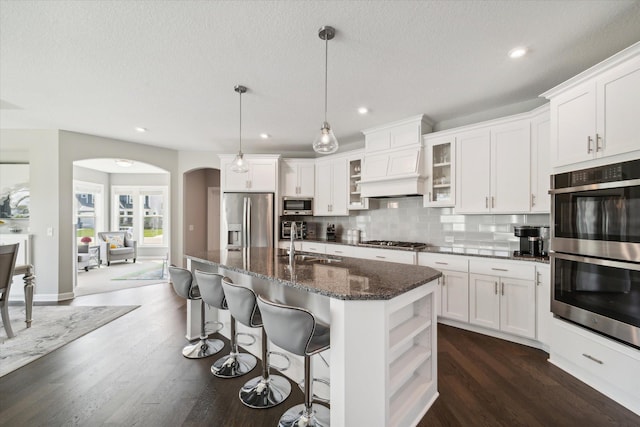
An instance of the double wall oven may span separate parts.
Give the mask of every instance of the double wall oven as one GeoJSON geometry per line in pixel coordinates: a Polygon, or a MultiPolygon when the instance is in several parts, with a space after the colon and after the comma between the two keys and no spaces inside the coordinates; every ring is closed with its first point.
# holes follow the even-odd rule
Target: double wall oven
{"type": "Polygon", "coordinates": [[[551,306],[554,314],[624,342],[640,349],[640,160],[625,162],[554,175],[551,180],[552,207],[551,250],[552,297],[551,306]]]}

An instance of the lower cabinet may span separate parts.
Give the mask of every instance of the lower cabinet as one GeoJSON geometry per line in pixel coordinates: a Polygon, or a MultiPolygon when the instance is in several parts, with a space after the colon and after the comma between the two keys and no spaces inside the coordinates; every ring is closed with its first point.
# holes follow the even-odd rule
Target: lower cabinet
{"type": "Polygon", "coordinates": [[[534,281],[514,278],[476,274],[469,274],[469,298],[470,302],[469,317],[469,323],[529,338],[535,338],[535,321],[536,317],[535,308],[535,288],[534,281]]]}
{"type": "Polygon", "coordinates": [[[469,274],[461,272],[441,270],[443,275],[440,279],[440,301],[441,307],[438,315],[444,318],[465,322],[469,322],[469,274]]]}
{"type": "Polygon", "coordinates": [[[550,333],[552,326],[553,315],[551,311],[550,303],[551,299],[551,285],[550,269],[548,265],[536,265],[536,326],[537,332],[536,337],[538,341],[542,343],[545,350],[548,350],[550,346],[550,333]]]}

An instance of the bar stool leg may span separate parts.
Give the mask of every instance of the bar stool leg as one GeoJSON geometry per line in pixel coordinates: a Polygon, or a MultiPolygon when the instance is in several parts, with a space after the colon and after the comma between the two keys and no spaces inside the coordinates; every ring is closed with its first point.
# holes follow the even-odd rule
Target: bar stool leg
{"type": "Polygon", "coordinates": [[[232,378],[241,376],[251,371],[256,366],[257,362],[256,358],[253,355],[239,352],[236,337],[236,321],[231,315],[230,320],[230,337],[231,353],[219,359],[212,365],[211,370],[212,374],[218,377],[225,378],[232,378]]]}
{"type": "Polygon", "coordinates": [[[285,377],[278,375],[269,375],[269,362],[268,339],[264,329],[262,326],[262,361],[263,367],[262,372],[262,376],[251,379],[243,386],[239,393],[240,400],[247,406],[259,409],[272,407],[284,401],[289,395],[291,390],[291,386],[289,382],[285,377]]]}
{"type": "Polygon", "coordinates": [[[311,356],[304,356],[304,370],[305,402],[295,406],[286,411],[279,420],[279,427],[297,427],[301,426],[310,427],[325,427],[330,425],[330,411],[327,407],[317,404],[313,406],[313,381],[311,377],[311,356]]]}
{"type": "Polygon", "coordinates": [[[208,339],[205,329],[205,303],[201,300],[197,300],[200,302],[201,316],[201,328],[199,341],[193,344],[188,345],[184,347],[182,353],[184,357],[195,359],[208,357],[220,351],[224,347],[224,343],[220,340],[216,339],[208,339]]]}

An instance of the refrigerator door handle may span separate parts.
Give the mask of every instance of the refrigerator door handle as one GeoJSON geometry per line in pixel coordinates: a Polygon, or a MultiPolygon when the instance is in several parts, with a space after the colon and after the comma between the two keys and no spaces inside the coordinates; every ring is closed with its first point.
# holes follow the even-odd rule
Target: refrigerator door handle
{"type": "Polygon", "coordinates": [[[246,244],[247,236],[247,205],[248,200],[245,196],[245,198],[243,198],[243,203],[242,224],[242,236],[241,245],[243,248],[247,246],[246,244]]]}
{"type": "Polygon", "coordinates": [[[247,197],[247,212],[246,217],[247,225],[246,230],[247,228],[247,239],[245,247],[248,248],[250,247],[251,243],[251,199],[247,197]]]}

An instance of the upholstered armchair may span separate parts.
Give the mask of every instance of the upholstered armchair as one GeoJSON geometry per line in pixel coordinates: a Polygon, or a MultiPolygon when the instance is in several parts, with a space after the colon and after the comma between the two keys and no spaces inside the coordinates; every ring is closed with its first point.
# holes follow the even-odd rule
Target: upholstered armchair
{"type": "Polygon", "coordinates": [[[110,266],[111,261],[122,260],[126,261],[130,259],[135,263],[137,256],[137,241],[133,240],[128,237],[127,232],[121,231],[113,231],[109,232],[98,232],[98,239],[100,246],[100,257],[110,266]]]}

